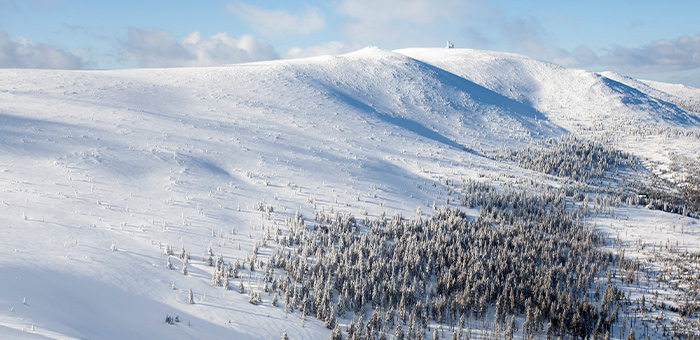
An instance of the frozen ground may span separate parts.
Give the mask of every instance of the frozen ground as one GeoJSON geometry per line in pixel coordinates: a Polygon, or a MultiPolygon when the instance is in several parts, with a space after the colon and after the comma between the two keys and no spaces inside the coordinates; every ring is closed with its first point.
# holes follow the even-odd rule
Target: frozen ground
{"type": "MultiPolygon", "coordinates": [[[[540,175],[483,157],[485,152],[503,146],[518,148],[570,133],[588,137],[615,135],[615,146],[668,167],[670,151],[698,159],[700,117],[679,107],[660,94],[682,98],[687,92],[670,90],[668,85],[649,83],[657,92],[589,72],[573,70],[516,55],[472,50],[413,49],[390,52],[373,47],[341,56],[218,67],[105,71],[0,70],[0,236],[0,333],[10,338],[278,338],[286,330],[292,339],[329,337],[322,323],[310,317],[302,328],[298,314],[287,315],[265,295],[261,306],[248,304],[248,295],[211,286],[212,269],[204,261],[209,247],[229,260],[246,259],[264,232],[282,226],[296,211],[312,219],[316,211],[344,211],[360,217],[399,212],[412,217],[419,206],[428,215],[433,202],[444,204],[445,179],[478,178],[499,185],[516,180],[544,181],[540,175]],[[182,260],[170,255],[173,270],[166,268],[168,245],[177,255],[183,247],[193,256],[186,275],[181,274],[182,260]],[[164,324],[166,315],[179,315],[180,323],[164,324]],[[187,302],[189,288],[194,292],[194,305],[187,302]],[[270,205],[275,212],[260,212],[270,205]],[[688,131],[682,136],[668,131],[688,131]]],[[[648,244],[678,241],[686,249],[700,249],[700,231],[696,221],[657,211],[621,208],[612,216],[599,216],[593,221],[632,249],[639,238],[648,244]],[[672,229],[671,225],[684,225],[683,235],[672,229]]],[[[275,249],[270,245],[260,252],[267,255],[275,249]]],[[[254,288],[257,281],[243,283],[254,288]]]]}

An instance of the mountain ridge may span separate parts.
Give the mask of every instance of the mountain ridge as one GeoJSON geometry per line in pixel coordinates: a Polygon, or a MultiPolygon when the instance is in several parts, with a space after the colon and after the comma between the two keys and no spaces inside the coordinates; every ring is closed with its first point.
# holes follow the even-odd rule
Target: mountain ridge
{"type": "MultiPolygon", "coordinates": [[[[562,125],[566,125],[565,109],[576,113],[585,112],[585,108],[594,105],[603,112],[590,118],[596,119],[612,113],[610,108],[620,103],[615,101],[595,103],[601,100],[607,100],[605,94],[611,91],[620,95],[620,101],[636,105],[626,112],[616,109],[617,114],[623,113],[629,116],[633,115],[632,111],[643,112],[648,111],[665,112],[669,116],[668,122],[673,123],[675,116],[684,121],[690,119],[695,127],[700,124],[697,114],[684,114],[683,110],[662,98],[650,97],[635,101],[628,98],[643,98],[633,91],[634,87],[624,83],[624,88],[605,83],[605,79],[592,72],[565,68],[558,65],[508,53],[464,49],[444,51],[433,49],[405,49],[395,51],[449,70],[495,91],[525,103],[532,103],[535,108],[548,113],[562,125]],[[647,106],[656,106],[652,111],[647,106]]],[[[654,121],[656,117],[649,116],[644,118],[654,121]]],[[[631,121],[632,117],[627,117],[631,121]]]]}

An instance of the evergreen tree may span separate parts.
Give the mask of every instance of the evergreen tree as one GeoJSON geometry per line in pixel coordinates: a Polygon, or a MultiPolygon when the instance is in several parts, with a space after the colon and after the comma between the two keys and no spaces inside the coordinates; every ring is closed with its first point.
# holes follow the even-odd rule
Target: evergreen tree
{"type": "Polygon", "coordinates": [[[515,322],[514,315],[511,315],[510,322],[507,324],[504,337],[505,339],[506,340],[512,340],[514,336],[515,322]]]}
{"type": "Polygon", "coordinates": [[[330,340],[342,340],[342,333],[339,324],[336,322],[330,337],[330,340]]]}
{"type": "Polygon", "coordinates": [[[333,329],[336,323],[337,323],[336,320],[335,314],[332,312],[328,313],[327,314],[324,323],[325,323],[325,327],[329,329],[333,329]]]}
{"type": "Polygon", "coordinates": [[[405,336],[402,328],[400,323],[398,322],[397,321],[396,326],[395,336],[397,340],[404,340],[405,338],[405,336]]]}

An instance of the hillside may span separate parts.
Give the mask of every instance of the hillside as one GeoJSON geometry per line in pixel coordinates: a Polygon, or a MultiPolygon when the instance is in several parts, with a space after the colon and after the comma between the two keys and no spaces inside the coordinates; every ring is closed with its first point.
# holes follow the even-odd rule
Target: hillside
{"type": "Polygon", "coordinates": [[[596,127],[592,123],[597,123],[608,129],[614,129],[623,124],[632,124],[636,125],[664,123],[683,127],[689,125],[697,127],[700,123],[700,119],[696,114],[690,113],[665,100],[673,93],[660,90],[653,92],[638,89],[639,85],[645,83],[628,84],[613,78],[586,71],[567,68],[522,56],[505,53],[464,49],[453,49],[446,51],[431,49],[404,49],[397,52],[439,67],[481,85],[505,96],[527,104],[544,113],[559,125],[565,126],[571,130],[577,130],[582,127],[596,127]]]}
{"type": "Polygon", "coordinates": [[[672,84],[655,81],[636,79],[612,72],[602,72],[601,75],[637,89],[646,94],[666,101],[676,105],[688,111],[696,113],[700,112],[700,89],[695,88],[679,84],[672,84]]]}
{"type": "MultiPolygon", "coordinates": [[[[254,63],[219,67],[93,71],[0,69],[0,213],[0,333],[11,338],[278,338],[285,330],[292,339],[329,337],[323,321],[271,306],[272,294],[263,294],[261,306],[250,305],[248,293],[262,290],[263,269],[232,279],[230,291],[211,284],[213,271],[206,259],[221,254],[227,262],[255,263],[256,255],[267,263],[277,249],[296,250],[269,235],[291,237],[296,225],[289,222],[300,214],[313,235],[318,215],[352,214],[359,220],[402,214],[407,220],[434,217],[444,204],[475,218],[487,203],[461,207],[458,183],[474,180],[505,194],[514,189],[534,191],[571,185],[571,179],[554,176],[493,156],[497,150],[542,147],[568,134],[602,140],[637,157],[672,168],[672,155],[680,154],[696,161],[700,151],[700,117],[676,105],[687,95],[656,84],[653,91],[637,83],[566,68],[516,55],[472,50],[410,49],[391,52],[372,47],[341,56],[254,63]],[[184,262],[177,256],[183,249],[192,255],[183,276],[184,262]],[[166,315],[178,316],[181,322],[171,325],[164,323],[166,315]],[[187,303],[191,288],[195,304],[187,303]]],[[[626,212],[640,227],[620,235],[631,248],[635,241],[656,233],[653,242],[681,241],[677,248],[698,249],[700,229],[697,219],[657,210],[643,210],[631,203],[591,217],[611,239],[626,212]],[[684,225],[684,232],[676,233],[675,225],[684,225]]],[[[587,186],[576,187],[602,210],[606,204],[592,199],[608,185],[587,186]]],[[[349,312],[337,321],[346,325],[357,318],[349,312]]],[[[567,196],[568,208],[584,203],[567,196]]],[[[275,269],[275,276],[289,276],[283,269],[275,269]]]]}
{"type": "Polygon", "coordinates": [[[687,87],[641,81],[609,73],[598,74],[582,70],[570,69],[524,56],[498,52],[464,49],[455,49],[444,51],[440,49],[404,49],[397,52],[439,67],[517,101],[521,102],[541,112],[553,123],[574,134],[600,137],[619,148],[654,161],[664,172],[673,161],[668,156],[670,152],[692,158],[700,152],[696,134],[688,138],[677,138],[666,140],[660,136],[685,136],[688,131],[696,131],[700,124],[700,114],[683,108],[694,107],[697,96],[697,89],[687,87]]]}

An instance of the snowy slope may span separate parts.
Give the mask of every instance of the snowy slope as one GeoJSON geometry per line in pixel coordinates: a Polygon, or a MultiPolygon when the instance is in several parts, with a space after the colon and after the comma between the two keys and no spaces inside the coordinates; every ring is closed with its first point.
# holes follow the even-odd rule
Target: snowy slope
{"type": "MultiPolygon", "coordinates": [[[[563,68],[518,56],[475,51],[405,50],[398,53],[369,48],[341,56],[204,68],[116,70],[112,71],[0,70],[0,214],[0,334],[57,338],[277,338],[286,330],[292,338],[327,338],[329,333],[318,320],[309,319],[302,328],[297,314],[285,318],[282,308],[269,306],[270,296],[263,296],[263,306],[251,306],[246,295],[211,286],[211,270],[204,261],[208,247],[228,260],[245,259],[264,232],[281,225],[297,211],[308,217],[321,210],[345,211],[359,217],[398,212],[411,217],[418,207],[444,203],[444,179],[517,177],[537,175],[482,157],[484,152],[505,145],[513,148],[599,124],[598,118],[635,124],[658,123],[697,128],[697,117],[671,104],[641,95],[632,104],[624,101],[635,91],[595,74],[563,68]],[[177,254],[183,246],[193,257],[186,276],[181,274],[182,262],[172,255],[173,270],[167,269],[164,251],[169,244],[177,254]],[[182,322],[173,326],[162,323],[166,315],[178,315],[182,322]],[[187,303],[188,290],[193,289],[196,304],[187,303]],[[274,214],[263,213],[256,208],[273,206],[274,214]]],[[[254,277],[245,287],[258,286],[254,277]]],[[[261,251],[267,255],[275,249],[271,246],[261,251]]]]}
{"type": "Polygon", "coordinates": [[[646,94],[635,87],[588,71],[564,68],[558,65],[537,60],[524,56],[507,53],[466,49],[402,49],[397,52],[437,66],[511,98],[532,106],[545,114],[555,122],[575,131],[579,127],[592,127],[596,124],[602,124],[609,129],[628,124],[640,125],[645,123],[654,124],[661,122],[679,126],[700,126],[700,118],[695,114],[689,113],[672,104],[646,94]]]}
{"type": "Polygon", "coordinates": [[[640,80],[629,77],[613,72],[601,72],[601,75],[616,81],[635,88],[648,95],[667,101],[687,110],[697,113],[700,111],[700,89],[695,88],[679,84],[672,84],[648,80],[640,80]]]}
{"type": "Polygon", "coordinates": [[[602,137],[621,149],[654,161],[662,169],[667,170],[671,161],[669,154],[678,154],[692,158],[700,152],[700,139],[696,132],[700,125],[700,114],[680,107],[680,103],[696,103],[698,94],[690,88],[679,91],[677,85],[632,81],[625,77],[608,77],[588,71],[573,69],[519,55],[500,52],[465,49],[435,49],[413,48],[394,51],[442,68],[501,94],[530,106],[541,112],[553,123],[561,126],[574,134],[602,137]],[[671,140],[666,136],[675,136],[671,140]],[[662,90],[666,95],[659,95],[662,90]]]}
{"type": "MultiPolygon", "coordinates": [[[[409,211],[434,199],[438,190],[429,185],[451,169],[484,163],[475,150],[564,133],[529,108],[460,78],[398,54],[371,48],[344,56],[210,68],[83,71],[3,70],[0,82],[0,160],[2,167],[3,244],[0,265],[15,281],[3,280],[0,311],[16,310],[0,317],[0,325],[36,324],[36,329],[50,330],[72,337],[94,337],[100,329],[111,335],[112,305],[125,301],[149,301],[122,309],[124,323],[143,325],[122,336],[161,334],[164,315],[178,313],[197,327],[174,330],[200,339],[202,328],[214,335],[238,330],[253,338],[278,336],[286,327],[295,338],[325,331],[318,327],[297,328],[297,321],[280,322],[281,310],[272,309],[264,327],[240,327],[256,317],[244,308],[211,309],[205,306],[235,306],[246,298],[236,293],[230,301],[208,284],[207,267],[191,265],[189,277],[166,269],[162,249],[168,243],[177,250],[184,247],[199,259],[210,245],[229,259],[245,258],[262,233],[261,226],[283,221],[285,215],[273,222],[252,209],[260,203],[288,216],[298,210],[311,217],[315,207],[335,207],[354,214],[409,211]],[[75,294],[89,294],[75,310],[84,313],[56,313],[50,309],[72,303],[66,285],[47,285],[45,291],[29,284],[44,276],[54,281],[75,283],[75,294]],[[200,300],[207,293],[208,302],[185,305],[185,294],[191,287],[200,300]],[[90,315],[101,316],[87,328],[82,320],[90,315]],[[111,296],[95,306],[102,296],[111,296]],[[19,303],[25,295],[29,304],[19,303]],[[113,242],[118,251],[109,251],[113,242]]],[[[477,170],[468,168],[463,174],[475,176],[477,170]]]]}

